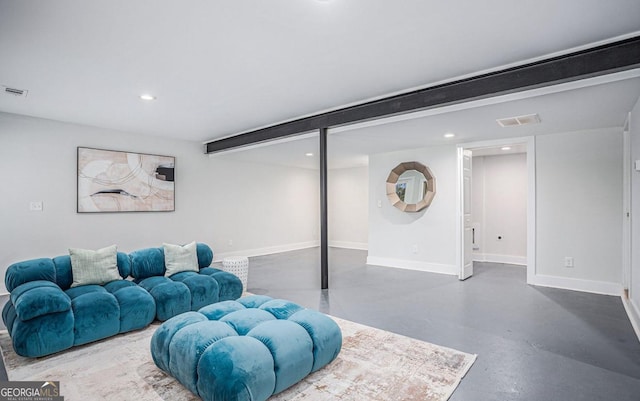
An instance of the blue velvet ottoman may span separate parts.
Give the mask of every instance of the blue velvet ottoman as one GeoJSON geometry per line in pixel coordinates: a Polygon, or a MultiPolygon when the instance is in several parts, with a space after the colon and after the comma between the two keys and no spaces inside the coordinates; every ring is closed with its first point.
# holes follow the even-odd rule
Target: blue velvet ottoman
{"type": "Polygon", "coordinates": [[[151,341],[151,351],[154,362],[161,369],[174,377],[192,392],[205,400],[227,401],[232,400],[263,401],[295,384],[311,373],[325,366],[335,359],[342,347],[342,335],[339,327],[334,321],[322,313],[302,307],[289,301],[254,295],[241,298],[236,301],[225,301],[203,307],[197,312],[187,312],[174,317],[163,323],[154,334],[151,341]]]}

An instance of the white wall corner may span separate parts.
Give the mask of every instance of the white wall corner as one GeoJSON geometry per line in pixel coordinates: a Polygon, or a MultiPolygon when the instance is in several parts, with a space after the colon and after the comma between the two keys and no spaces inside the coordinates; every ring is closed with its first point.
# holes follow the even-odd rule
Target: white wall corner
{"type": "Polygon", "coordinates": [[[622,302],[638,339],[640,342],[640,308],[636,305],[632,299],[627,299],[623,294],[622,298],[622,302]]]}
{"type": "Polygon", "coordinates": [[[606,295],[620,296],[623,290],[622,285],[619,283],[597,281],[563,277],[544,275],[534,275],[532,281],[527,284],[533,285],[578,291],[606,295]]]}
{"type": "Polygon", "coordinates": [[[409,260],[369,256],[367,258],[366,264],[371,265],[406,269],[451,275],[459,275],[455,264],[441,264],[409,260]]]}
{"type": "Polygon", "coordinates": [[[260,248],[240,250],[237,251],[214,253],[214,258],[213,263],[222,261],[225,257],[240,256],[245,256],[250,257],[266,255],[278,253],[298,250],[316,247],[320,245],[318,240],[304,242],[287,244],[260,248]]]}

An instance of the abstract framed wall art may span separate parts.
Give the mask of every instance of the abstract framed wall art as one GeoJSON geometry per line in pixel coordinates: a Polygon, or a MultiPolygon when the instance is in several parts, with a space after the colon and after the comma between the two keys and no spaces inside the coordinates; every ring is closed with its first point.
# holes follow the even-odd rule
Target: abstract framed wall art
{"type": "Polygon", "coordinates": [[[166,212],[175,210],[175,157],[138,153],[78,147],[77,152],[77,213],[124,212],[166,212]]]}

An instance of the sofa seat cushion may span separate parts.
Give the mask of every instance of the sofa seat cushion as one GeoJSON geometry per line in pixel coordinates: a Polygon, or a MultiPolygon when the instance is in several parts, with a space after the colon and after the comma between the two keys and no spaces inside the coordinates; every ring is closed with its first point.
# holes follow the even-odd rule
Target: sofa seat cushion
{"type": "Polygon", "coordinates": [[[211,277],[191,271],[192,272],[182,272],[172,275],[170,278],[175,281],[181,282],[187,286],[191,294],[191,306],[190,310],[196,311],[205,306],[219,301],[219,285],[217,281],[211,277]]]}
{"type": "Polygon", "coordinates": [[[191,294],[188,287],[184,283],[172,280],[163,276],[154,276],[139,281],[138,285],[148,291],[155,301],[156,307],[156,318],[162,322],[174,316],[191,310],[191,294]]]}
{"type": "Polygon", "coordinates": [[[233,274],[215,268],[208,267],[200,269],[200,274],[209,276],[217,281],[220,289],[219,292],[219,301],[236,300],[242,295],[243,289],[241,280],[233,274]]]}
{"type": "Polygon", "coordinates": [[[155,299],[144,289],[130,281],[124,280],[118,281],[114,281],[105,285],[103,288],[116,297],[120,311],[120,328],[119,332],[122,333],[143,328],[149,325],[155,319],[156,311],[155,299]]]}
{"type": "Polygon", "coordinates": [[[52,313],[64,312],[70,310],[71,306],[71,302],[68,296],[55,284],[49,281],[37,280],[22,284],[12,291],[10,299],[14,306],[16,314],[19,319],[25,321],[44,315],[52,313]]]}
{"type": "Polygon", "coordinates": [[[80,296],[87,294],[99,293],[103,293],[105,294],[109,292],[102,286],[98,285],[86,285],[84,286],[73,287],[65,291],[65,292],[72,300],[80,296]]]}
{"type": "Polygon", "coordinates": [[[85,286],[73,287],[66,291],[71,299],[73,313],[75,321],[74,324],[74,341],[73,345],[80,345],[95,341],[112,336],[120,332],[120,308],[117,298],[103,287],[98,285],[87,285],[85,286]]]}
{"type": "Polygon", "coordinates": [[[134,287],[139,287],[134,282],[127,280],[118,280],[107,283],[103,286],[102,286],[106,291],[110,293],[114,293],[121,289],[125,288],[134,287]]]}

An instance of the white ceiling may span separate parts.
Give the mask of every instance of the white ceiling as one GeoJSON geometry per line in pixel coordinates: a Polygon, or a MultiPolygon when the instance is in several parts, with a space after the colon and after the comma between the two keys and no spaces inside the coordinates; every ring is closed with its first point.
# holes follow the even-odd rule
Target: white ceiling
{"type": "MultiPolygon", "coordinates": [[[[25,99],[0,95],[1,111],[151,135],[203,141],[344,105],[532,59],[620,37],[637,35],[640,30],[640,0],[487,0],[483,1],[369,0],[237,0],[233,1],[113,0],[58,0],[54,1],[0,0],[0,84],[30,91],[25,99]],[[137,96],[146,91],[158,97],[154,102],[142,102],[137,96]]],[[[609,110],[593,123],[619,125],[631,97],[638,98],[638,81],[634,81],[610,88],[590,88],[570,94],[553,94],[557,99],[530,104],[515,102],[465,110],[462,114],[403,121],[396,123],[416,132],[412,140],[425,144],[440,142],[442,129],[456,130],[461,138],[481,138],[489,128],[482,119],[491,113],[491,119],[538,111],[550,131],[576,128],[587,115],[574,114],[566,104],[609,110]],[[564,121],[545,106],[565,97],[562,108],[570,114],[564,121]]],[[[366,129],[367,147],[382,141],[387,149],[393,125],[380,125],[366,129]]],[[[333,134],[334,144],[356,141],[361,145],[364,133],[357,130],[333,134]]]]}

